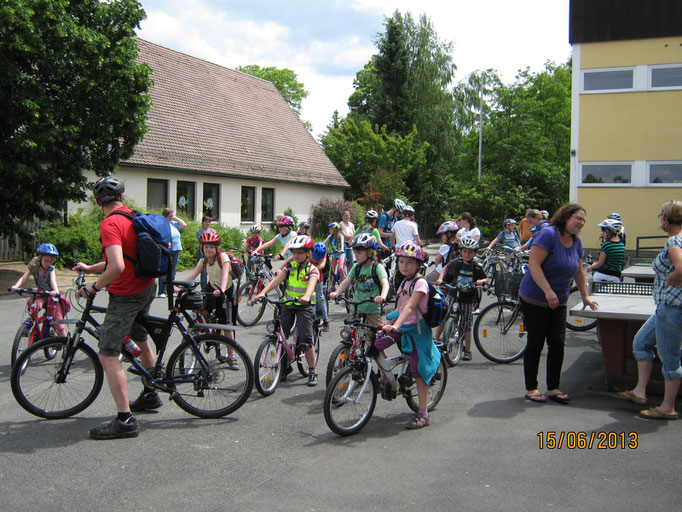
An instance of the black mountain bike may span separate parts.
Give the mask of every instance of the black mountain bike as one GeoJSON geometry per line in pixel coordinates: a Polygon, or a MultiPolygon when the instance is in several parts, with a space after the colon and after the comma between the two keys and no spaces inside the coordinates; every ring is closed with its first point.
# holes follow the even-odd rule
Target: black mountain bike
{"type": "MultiPolygon", "coordinates": [[[[204,418],[218,418],[234,412],[246,402],[252,390],[254,379],[253,365],[247,352],[235,341],[215,333],[195,335],[197,329],[239,330],[233,325],[197,324],[187,310],[197,309],[197,302],[203,301],[203,297],[191,291],[198,283],[177,281],[173,285],[181,287],[167,319],[140,314],[136,320],[145,327],[156,347],[158,356],[155,367],[149,371],[122,347],[122,357],[133,365],[129,371],[140,376],[148,386],[166,393],[186,412],[204,418]],[[170,356],[165,367],[162,362],[173,327],[178,327],[183,340],[170,356]],[[238,368],[234,371],[227,355],[232,353],[238,362],[238,368]],[[189,324],[184,326],[183,319],[189,324]]],[[[11,379],[12,391],[18,403],[31,414],[48,419],[66,418],[81,412],[94,402],[102,388],[104,373],[96,351],[84,341],[83,334],[87,333],[97,339],[99,324],[92,315],[93,311],[103,313],[107,309],[93,304],[94,297],[89,297],[80,319],[61,320],[63,324],[76,325],[68,337],[53,337],[42,340],[22,352],[12,370],[11,379]],[[57,355],[52,359],[45,358],[46,349],[54,350],[57,355]]],[[[84,286],[84,275],[80,274],[79,285],[84,286]]]]}

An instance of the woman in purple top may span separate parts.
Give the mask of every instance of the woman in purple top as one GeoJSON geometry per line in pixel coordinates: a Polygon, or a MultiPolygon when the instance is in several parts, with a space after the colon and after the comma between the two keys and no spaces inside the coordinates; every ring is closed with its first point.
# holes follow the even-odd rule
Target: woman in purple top
{"type": "Polygon", "coordinates": [[[596,311],[598,304],[589,298],[582,265],[583,247],[579,234],[585,223],[586,212],[579,204],[569,203],[560,208],[553,217],[549,226],[540,231],[536,236],[530,251],[529,270],[525,275],[520,288],[520,297],[525,326],[528,334],[527,345],[524,354],[525,398],[537,403],[546,402],[545,396],[539,392],[537,378],[540,355],[546,339],[547,345],[547,398],[563,404],[569,403],[570,399],[559,387],[561,370],[563,362],[567,301],[571,284],[574,279],[581,293],[583,305],[596,311]]]}

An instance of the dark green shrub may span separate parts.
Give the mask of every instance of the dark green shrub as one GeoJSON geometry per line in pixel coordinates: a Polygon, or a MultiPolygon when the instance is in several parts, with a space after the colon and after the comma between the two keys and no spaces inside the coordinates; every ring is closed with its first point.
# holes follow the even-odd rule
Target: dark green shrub
{"type": "MultiPolygon", "coordinates": [[[[341,222],[344,211],[351,211],[351,215],[353,223],[358,225],[356,208],[349,200],[331,200],[325,198],[311,208],[311,219],[310,223],[313,234],[317,237],[325,237],[328,233],[328,224],[331,222],[341,222]]],[[[364,211],[360,216],[360,226],[364,215],[364,211]]]]}

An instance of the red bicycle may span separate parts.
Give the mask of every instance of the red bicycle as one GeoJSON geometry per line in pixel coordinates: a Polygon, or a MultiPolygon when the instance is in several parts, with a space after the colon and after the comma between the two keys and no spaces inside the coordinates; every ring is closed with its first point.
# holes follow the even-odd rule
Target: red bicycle
{"type": "MultiPolygon", "coordinates": [[[[52,326],[52,322],[53,318],[47,314],[47,309],[48,301],[52,299],[49,292],[21,288],[14,291],[21,295],[30,294],[31,298],[27,301],[25,318],[15,335],[11,351],[11,365],[13,366],[17,359],[20,353],[35,343],[45,338],[55,336],[56,332],[52,326]],[[43,305],[42,301],[38,301],[36,297],[43,297],[45,300],[43,305]]],[[[45,348],[45,357],[48,359],[53,359],[57,352],[51,348],[45,348]]],[[[12,287],[7,290],[12,291],[12,287]]]]}

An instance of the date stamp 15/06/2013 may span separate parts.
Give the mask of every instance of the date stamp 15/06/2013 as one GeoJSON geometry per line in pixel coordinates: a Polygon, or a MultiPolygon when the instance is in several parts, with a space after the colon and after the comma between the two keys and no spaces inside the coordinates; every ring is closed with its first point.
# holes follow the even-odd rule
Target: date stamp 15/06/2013
{"type": "Polygon", "coordinates": [[[542,431],[537,433],[539,445],[539,449],[559,449],[563,448],[572,449],[599,449],[603,450],[612,449],[634,449],[638,448],[638,434],[635,432],[619,432],[611,431],[607,432],[603,431],[594,432],[574,431],[542,431]]]}

